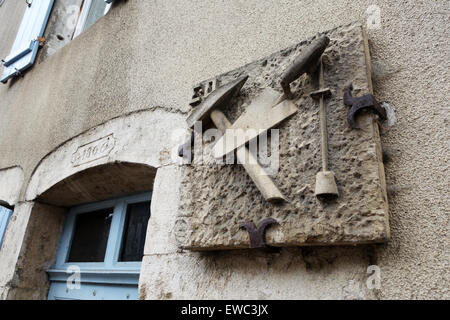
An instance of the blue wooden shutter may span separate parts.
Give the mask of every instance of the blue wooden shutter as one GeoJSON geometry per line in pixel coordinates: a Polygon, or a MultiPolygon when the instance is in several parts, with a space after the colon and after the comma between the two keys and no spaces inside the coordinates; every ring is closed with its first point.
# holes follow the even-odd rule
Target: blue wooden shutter
{"type": "Polygon", "coordinates": [[[27,7],[18,32],[10,53],[4,60],[4,69],[0,81],[6,83],[8,79],[16,75],[18,75],[23,71],[33,65],[36,57],[39,46],[39,42],[36,37],[42,37],[54,2],[54,0],[28,0],[32,4],[27,7]]]}
{"type": "Polygon", "coordinates": [[[3,237],[5,233],[9,219],[12,214],[12,210],[10,210],[4,207],[0,206],[0,250],[1,248],[3,237]]]}

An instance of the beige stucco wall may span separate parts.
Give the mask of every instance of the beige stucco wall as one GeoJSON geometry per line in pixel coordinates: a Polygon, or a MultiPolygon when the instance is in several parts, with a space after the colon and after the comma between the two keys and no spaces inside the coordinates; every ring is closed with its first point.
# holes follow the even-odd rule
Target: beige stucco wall
{"type": "Polygon", "coordinates": [[[20,3],[17,1],[5,1],[0,8],[0,20],[2,23],[0,37],[0,56],[2,59],[8,55],[11,47],[13,43],[21,21],[24,14],[26,8],[26,4],[20,3]]]}
{"type": "MultiPolygon", "coordinates": [[[[382,142],[390,154],[385,165],[389,192],[391,240],[387,245],[351,248],[301,248],[283,249],[281,253],[263,254],[256,252],[197,253],[179,252],[174,244],[172,222],[176,214],[178,167],[169,165],[158,171],[154,187],[166,177],[175,183],[172,187],[160,186],[154,197],[170,205],[153,208],[140,283],[141,298],[449,298],[449,250],[448,149],[449,31],[446,27],[450,9],[447,1],[260,1],[254,0],[212,1],[155,1],[129,0],[118,2],[104,18],[57,53],[34,66],[24,77],[0,86],[0,168],[22,166],[25,178],[20,198],[24,201],[28,183],[34,170],[44,156],[71,138],[114,117],[145,108],[186,116],[191,86],[200,81],[263,57],[315,34],[354,21],[366,22],[368,5],[377,4],[381,9],[381,29],[368,29],[374,73],[374,92],[380,101],[387,100],[395,107],[397,123],[382,135],[382,142]],[[373,263],[381,268],[381,290],[371,290],[366,287],[367,267],[373,263]]],[[[7,1],[0,9],[0,19],[6,17],[0,28],[1,40],[0,53],[7,55],[21,18],[13,19],[23,10],[13,1],[7,1]]]]}

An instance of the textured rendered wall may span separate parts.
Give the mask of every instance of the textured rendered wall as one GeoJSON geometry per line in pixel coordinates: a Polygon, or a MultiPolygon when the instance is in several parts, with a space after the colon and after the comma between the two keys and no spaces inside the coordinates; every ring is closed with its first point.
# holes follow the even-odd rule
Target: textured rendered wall
{"type": "Polygon", "coordinates": [[[5,1],[0,8],[1,33],[0,34],[0,56],[2,59],[9,55],[11,47],[14,41],[17,32],[19,28],[20,23],[23,16],[27,5],[20,1],[5,1]]]}
{"type": "MultiPolygon", "coordinates": [[[[141,298],[442,298],[450,298],[449,287],[448,145],[449,31],[447,26],[449,8],[448,1],[256,1],[152,1],[128,0],[113,7],[108,15],[82,35],[28,72],[25,77],[0,86],[0,168],[19,165],[24,169],[25,181],[21,196],[22,200],[33,170],[44,156],[66,140],[109,119],[134,110],[153,108],[186,115],[191,85],[225,72],[289,46],[315,34],[356,20],[365,23],[367,6],[375,4],[381,8],[381,29],[368,30],[372,55],[374,90],[379,101],[387,100],[396,108],[397,123],[382,135],[382,143],[390,153],[385,164],[389,194],[391,241],[386,245],[360,247],[284,249],[279,253],[265,254],[245,251],[206,253],[180,252],[176,247],[172,228],[177,209],[179,169],[171,166],[158,171],[154,187],[164,179],[174,180],[174,188],[159,188],[152,201],[165,201],[167,207],[153,213],[149,229],[140,287],[141,298]],[[381,290],[366,289],[367,267],[376,263],[381,269],[381,290]]],[[[1,24],[1,53],[8,53],[15,34],[14,18],[7,18],[12,24],[1,24]]],[[[20,10],[8,0],[0,9],[2,17],[17,14],[20,10]]]]}

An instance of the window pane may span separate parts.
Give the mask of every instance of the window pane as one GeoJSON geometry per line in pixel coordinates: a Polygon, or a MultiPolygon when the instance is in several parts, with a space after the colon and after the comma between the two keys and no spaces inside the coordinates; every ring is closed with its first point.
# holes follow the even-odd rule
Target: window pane
{"type": "Polygon", "coordinates": [[[99,210],[94,212],[86,213],[77,215],[75,226],[68,262],[103,262],[105,255],[112,217],[114,209],[112,207],[107,209],[99,210]]]}
{"type": "Polygon", "coordinates": [[[127,214],[125,222],[124,234],[122,243],[122,247],[119,261],[142,261],[147,227],[148,221],[150,217],[150,202],[143,202],[141,203],[129,204],[127,208],[127,214]]]}

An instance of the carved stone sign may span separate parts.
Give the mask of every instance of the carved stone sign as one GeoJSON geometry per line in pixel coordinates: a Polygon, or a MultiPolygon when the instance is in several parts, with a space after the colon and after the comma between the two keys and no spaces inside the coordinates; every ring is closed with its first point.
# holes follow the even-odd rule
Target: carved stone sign
{"type": "Polygon", "coordinates": [[[71,162],[73,166],[77,166],[97,160],[104,157],[108,156],[110,152],[111,152],[115,145],[115,139],[112,133],[107,136],[99,139],[78,147],[77,151],[73,154],[71,162]]]}
{"type": "Polygon", "coordinates": [[[348,108],[343,101],[344,90],[352,84],[354,97],[372,92],[370,73],[370,57],[364,31],[360,25],[353,24],[329,31],[237,69],[202,82],[194,87],[191,116],[187,119],[190,127],[195,119],[203,121],[203,130],[217,126],[223,135],[217,139],[201,139],[202,156],[195,155],[192,163],[184,166],[179,215],[175,228],[176,238],[180,247],[193,250],[212,250],[257,247],[263,244],[279,246],[354,244],[383,242],[389,239],[388,207],[377,117],[372,113],[361,111],[356,118],[361,129],[354,129],[347,121],[348,108]],[[239,161],[239,150],[247,151],[245,158],[252,157],[251,144],[262,139],[259,133],[270,128],[279,129],[271,135],[268,144],[276,154],[277,170],[264,180],[255,177],[254,172],[244,165],[213,162],[209,160],[235,154],[239,161]],[[259,130],[233,146],[218,147],[231,134],[224,129],[253,127],[259,130]],[[261,182],[273,185],[272,191],[279,191],[279,197],[268,197],[261,182]],[[265,220],[272,223],[263,228],[251,227],[261,225],[265,220]],[[204,122],[207,117],[211,118],[213,125],[204,122]],[[287,103],[285,111],[279,103],[287,103]],[[232,92],[226,88],[239,88],[232,92]]]}

